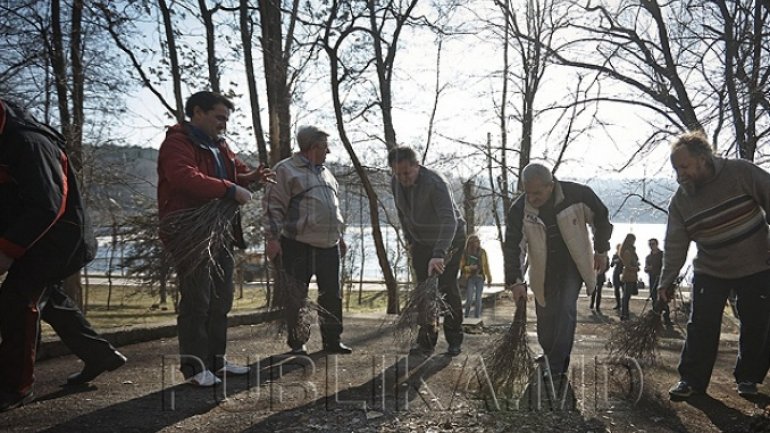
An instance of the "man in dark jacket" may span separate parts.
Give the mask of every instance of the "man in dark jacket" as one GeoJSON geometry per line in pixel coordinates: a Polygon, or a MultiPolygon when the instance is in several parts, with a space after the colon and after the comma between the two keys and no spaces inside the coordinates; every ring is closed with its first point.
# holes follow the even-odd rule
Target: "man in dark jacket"
{"type": "MultiPolygon", "coordinates": [[[[272,176],[271,171],[261,166],[252,170],[237,158],[220,134],[225,130],[233,104],[223,96],[213,92],[203,91],[192,95],[186,102],[185,111],[190,120],[170,127],[160,148],[158,159],[158,204],[161,223],[173,212],[200,207],[215,199],[233,200],[241,205],[251,200],[251,192],[245,187],[256,181],[267,182],[272,176]]],[[[227,319],[233,300],[233,258],[230,251],[216,251],[219,271],[211,275],[206,267],[188,272],[180,272],[179,278],[178,335],[181,359],[181,370],[188,383],[199,386],[213,386],[222,381],[214,374],[247,374],[250,368],[228,363],[225,359],[227,319]]],[[[234,234],[235,241],[243,246],[242,235],[239,230],[234,234]]],[[[188,232],[164,233],[165,236],[187,236],[188,232]]]]}
{"type": "Polygon", "coordinates": [[[505,265],[505,284],[512,291],[515,302],[527,296],[527,285],[532,290],[536,302],[537,336],[551,375],[563,385],[566,381],[576,326],[576,305],[581,286],[585,284],[591,294],[596,285],[596,272],[605,270],[610,237],[613,227],[609,220],[607,208],[588,186],[576,183],[556,180],[549,169],[541,164],[531,163],[522,170],[521,179],[525,192],[511,205],[506,222],[506,235],[503,249],[505,265]],[[524,274],[528,264],[529,284],[524,283],[524,274]],[[589,237],[593,233],[593,243],[589,237]]]}
{"type": "Polygon", "coordinates": [[[64,138],[49,126],[39,123],[16,105],[0,99],[0,224],[0,276],[6,274],[0,290],[0,411],[11,409],[32,401],[35,357],[41,318],[50,324],[68,348],[85,362],[83,370],[70,376],[67,384],[84,384],[104,372],[116,369],[126,363],[126,358],[94,331],[72,300],[63,291],[62,280],[77,271],[94,257],[96,246],[85,216],[75,176],[70,167],[64,147],[64,138]]]}
{"type": "MultiPolygon", "coordinates": [[[[462,322],[463,318],[462,304],[457,281],[460,260],[465,243],[465,223],[453,198],[451,190],[446,180],[442,175],[419,164],[414,150],[407,147],[397,147],[390,151],[388,161],[393,173],[391,183],[399,218],[406,242],[411,251],[412,263],[418,282],[425,281],[431,274],[440,274],[438,286],[451,310],[444,318],[444,333],[449,346],[447,353],[451,356],[460,355],[463,338],[462,322]]],[[[415,354],[432,354],[437,342],[438,331],[435,324],[422,323],[418,335],[417,346],[412,349],[415,354]]]]}

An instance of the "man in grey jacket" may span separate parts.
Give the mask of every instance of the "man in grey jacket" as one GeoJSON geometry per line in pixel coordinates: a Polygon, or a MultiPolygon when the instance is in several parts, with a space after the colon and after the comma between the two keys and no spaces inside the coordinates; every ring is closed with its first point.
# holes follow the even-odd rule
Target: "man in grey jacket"
{"type": "MultiPolygon", "coordinates": [[[[391,186],[401,225],[407,245],[411,253],[412,263],[418,282],[426,281],[431,274],[440,274],[438,281],[439,288],[450,308],[449,314],[444,317],[444,333],[449,346],[447,353],[451,356],[460,355],[463,338],[462,322],[463,318],[462,305],[457,280],[461,255],[465,242],[465,222],[460,213],[447,182],[442,175],[419,164],[414,150],[407,147],[396,147],[389,152],[388,162],[393,172],[391,186]]],[[[427,355],[433,353],[438,337],[438,331],[435,324],[421,324],[416,345],[413,349],[412,353],[427,355]]]]}
{"type": "Polygon", "coordinates": [[[767,372],[770,359],[770,347],[766,343],[770,328],[770,253],[768,249],[768,228],[767,217],[770,213],[770,174],[748,161],[720,158],[713,155],[711,146],[702,131],[680,135],[672,144],[671,161],[680,186],[670,202],[658,298],[666,302],[672,297],[675,280],[686,259],[690,242],[696,242],[697,254],[693,261],[692,311],[687,326],[687,334],[678,369],[681,380],[668,391],[672,399],[686,399],[693,394],[704,393],[709,383],[718,349],[722,316],[726,300],[732,289],[737,291],[737,307],[741,324],[739,350],[734,372],[738,394],[755,395],[767,372]]]}
{"type": "MultiPolygon", "coordinates": [[[[344,222],[339,208],[338,184],[334,176],[323,164],[329,151],[328,134],[314,126],[305,126],[298,129],[297,138],[299,152],[275,165],[274,169],[276,183],[267,187],[263,199],[264,219],[264,231],[267,241],[266,255],[273,261],[280,255],[284,271],[307,286],[314,274],[318,287],[318,303],[323,310],[320,314],[321,330],[324,352],[334,354],[347,354],[353,351],[339,340],[342,330],[342,308],[340,284],[340,257],[345,255],[347,249],[342,234],[344,222]]],[[[307,336],[295,334],[298,311],[288,311],[287,315],[288,341],[292,355],[307,354],[306,344],[307,336]]]]}

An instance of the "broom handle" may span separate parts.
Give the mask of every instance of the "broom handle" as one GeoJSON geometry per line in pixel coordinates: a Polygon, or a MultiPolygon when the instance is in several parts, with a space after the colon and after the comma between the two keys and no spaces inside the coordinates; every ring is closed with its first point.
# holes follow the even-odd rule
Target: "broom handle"
{"type": "Polygon", "coordinates": [[[514,314],[514,321],[519,320],[526,323],[526,311],[527,297],[525,296],[516,301],[516,306],[514,314]]]}

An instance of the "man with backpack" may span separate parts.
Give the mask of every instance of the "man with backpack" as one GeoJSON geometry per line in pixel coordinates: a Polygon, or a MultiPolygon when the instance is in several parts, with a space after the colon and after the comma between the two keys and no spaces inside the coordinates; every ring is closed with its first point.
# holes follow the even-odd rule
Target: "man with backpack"
{"type": "Polygon", "coordinates": [[[126,358],[95,332],[76,305],[63,291],[62,280],[79,270],[95,256],[96,244],[85,214],[74,172],[68,161],[63,137],[50,126],[35,121],[30,114],[4,99],[0,99],[0,216],[0,276],[6,275],[0,287],[0,412],[21,406],[33,400],[34,365],[41,318],[50,324],[68,348],[85,362],[83,370],[70,376],[66,382],[70,385],[84,384],[106,371],[114,370],[126,363],[126,358]]]}

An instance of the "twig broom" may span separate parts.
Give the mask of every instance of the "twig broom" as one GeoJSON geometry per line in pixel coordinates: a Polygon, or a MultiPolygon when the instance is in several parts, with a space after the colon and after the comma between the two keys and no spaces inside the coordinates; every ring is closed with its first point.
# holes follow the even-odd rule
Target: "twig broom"
{"type": "Polygon", "coordinates": [[[401,313],[396,320],[394,326],[395,339],[402,342],[410,342],[414,337],[414,333],[417,328],[424,325],[437,326],[440,314],[451,314],[451,310],[443,295],[439,292],[438,283],[439,275],[437,274],[429,277],[424,281],[420,283],[411,291],[404,307],[401,313]]]}
{"type": "Polygon", "coordinates": [[[651,309],[637,319],[622,322],[612,330],[606,346],[610,360],[620,360],[631,358],[643,363],[655,364],[658,351],[658,342],[663,331],[662,315],[663,301],[657,300],[651,309]]]}
{"type": "Polygon", "coordinates": [[[490,380],[497,393],[511,394],[516,390],[522,388],[527,384],[534,369],[533,355],[527,344],[526,321],[526,309],[527,297],[517,300],[513,321],[506,333],[491,344],[483,356],[490,380]]]}

